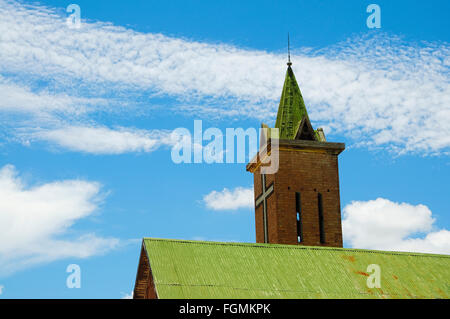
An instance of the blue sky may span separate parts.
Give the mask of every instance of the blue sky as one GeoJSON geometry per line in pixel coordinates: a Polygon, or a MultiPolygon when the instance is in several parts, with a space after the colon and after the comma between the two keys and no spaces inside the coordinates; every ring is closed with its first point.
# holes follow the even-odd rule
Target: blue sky
{"type": "Polygon", "coordinates": [[[286,67],[286,35],[290,31],[293,67],[314,127],[323,127],[329,141],[345,142],[347,148],[339,157],[345,247],[450,253],[449,179],[450,175],[450,64],[449,1],[376,1],[381,9],[381,29],[368,29],[366,8],[371,1],[172,1],[168,3],[152,1],[80,1],[82,28],[73,30],[65,24],[67,1],[16,2],[0,0],[0,207],[0,298],[121,298],[132,293],[142,237],[154,237],[245,242],[255,241],[251,174],[245,171],[245,164],[174,164],[170,153],[177,140],[172,131],[181,126],[192,131],[194,120],[202,119],[204,128],[259,128],[261,121],[273,126],[286,67]],[[78,264],[81,269],[81,289],[67,289],[67,265],[78,264]]]}

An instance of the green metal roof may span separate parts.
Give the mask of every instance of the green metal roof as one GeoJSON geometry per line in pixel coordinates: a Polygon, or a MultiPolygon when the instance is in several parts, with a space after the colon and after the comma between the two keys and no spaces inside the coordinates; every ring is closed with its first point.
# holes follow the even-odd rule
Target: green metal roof
{"type": "Polygon", "coordinates": [[[145,238],[144,244],[149,260],[157,293],[159,298],[189,298],[193,299],[206,298],[383,298],[450,298],[450,256],[444,255],[421,254],[324,247],[313,247],[289,245],[207,242],[196,241],[151,239],[145,238]],[[367,267],[371,264],[378,264],[381,269],[381,288],[368,288],[366,283],[368,278],[367,267]]]}
{"type": "Polygon", "coordinates": [[[279,105],[275,127],[280,129],[280,139],[294,139],[300,123],[303,118],[308,116],[304,101],[291,66],[289,65],[286,73],[285,80],[279,105]]]}

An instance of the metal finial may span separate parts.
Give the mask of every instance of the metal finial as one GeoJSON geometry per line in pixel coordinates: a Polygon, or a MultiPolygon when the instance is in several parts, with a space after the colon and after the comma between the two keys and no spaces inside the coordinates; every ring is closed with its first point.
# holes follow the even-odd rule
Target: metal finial
{"type": "Polygon", "coordinates": [[[288,61],[287,65],[290,66],[292,65],[292,63],[290,59],[290,44],[289,31],[288,34],[288,61]]]}

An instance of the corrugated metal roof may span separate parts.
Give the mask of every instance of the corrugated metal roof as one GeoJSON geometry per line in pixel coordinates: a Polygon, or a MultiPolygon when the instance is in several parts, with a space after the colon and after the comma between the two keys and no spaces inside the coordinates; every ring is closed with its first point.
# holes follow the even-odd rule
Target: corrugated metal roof
{"type": "Polygon", "coordinates": [[[339,298],[450,298],[450,256],[444,255],[392,252],[339,248],[265,244],[205,242],[199,241],[156,239],[145,238],[144,245],[148,255],[157,293],[159,298],[339,298]],[[381,267],[381,288],[367,288],[367,266],[375,263],[381,267]]]}

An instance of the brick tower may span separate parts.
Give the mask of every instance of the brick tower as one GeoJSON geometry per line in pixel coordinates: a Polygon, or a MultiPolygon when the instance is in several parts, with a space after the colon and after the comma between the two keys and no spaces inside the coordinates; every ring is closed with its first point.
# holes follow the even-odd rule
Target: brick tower
{"type": "MultiPolygon", "coordinates": [[[[279,135],[277,146],[279,162],[278,171],[272,174],[261,174],[261,160],[257,157],[248,164],[246,169],[254,174],[255,214],[256,241],[260,243],[295,244],[313,246],[325,246],[342,247],[342,236],[338,168],[338,155],[346,148],[343,143],[327,143],[322,129],[314,130],[311,125],[301,93],[289,61],[275,125],[279,135]]],[[[261,149],[265,148],[270,153],[271,138],[270,131],[266,143],[261,145],[261,149]]]]}

